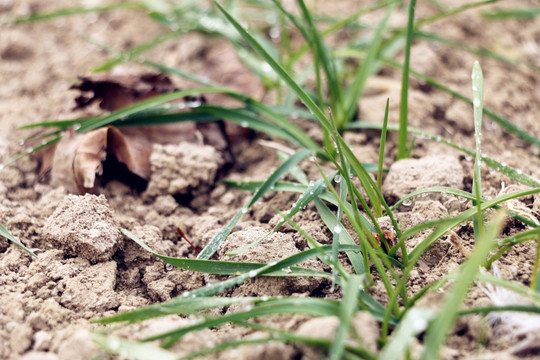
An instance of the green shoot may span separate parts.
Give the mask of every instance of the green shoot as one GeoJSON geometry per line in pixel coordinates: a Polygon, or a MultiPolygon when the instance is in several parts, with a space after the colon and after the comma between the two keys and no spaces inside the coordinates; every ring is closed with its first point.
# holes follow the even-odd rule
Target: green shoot
{"type": "Polygon", "coordinates": [[[407,131],[408,119],[408,88],[409,78],[410,56],[410,50],[412,41],[415,9],[416,4],[416,0],[411,0],[409,6],[408,20],[406,36],[405,55],[404,63],[402,69],[402,82],[400,108],[400,127],[398,141],[397,161],[398,160],[406,158],[407,153],[408,143],[407,137],[408,133],[407,131]]]}

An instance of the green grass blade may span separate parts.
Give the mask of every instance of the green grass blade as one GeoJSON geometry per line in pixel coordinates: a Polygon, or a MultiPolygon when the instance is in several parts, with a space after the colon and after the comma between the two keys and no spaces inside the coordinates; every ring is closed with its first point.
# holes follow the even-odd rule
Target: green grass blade
{"type": "Polygon", "coordinates": [[[408,142],[407,138],[408,134],[407,130],[408,122],[408,88],[409,80],[410,58],[410,52],[413,33],[414,16],[415,12],[416,0],[411,0],[409,4],[408,21],[406,33],[405,56],[402,71],[402,82],[400,102],[400,125],[398,139],[397,160],[406,158],[407,154],[408,142]]]}
{"type": "MultiPolygon", "coordinates": [[[[396,4],[394,3],[388,6],[385,16],[378,26],[369,47],[367,55],[362,64],[354,74],[353,81],[344,94],[345,118],[347,122],[351,120],[358,107],[358,101],[362,95],[365,84],[367,80],[372,73],[376,65],[379,50],[382,42],[384,31],[386,28],[388,20],[395,8],[396,4]]],[[[336,124],[339,130],[341,130],[345,127],[347,123],[340,124],[336,124]]]]}
{"type": "MultiPolygon", "coordinates": [[[[179,268],[192,271],[222,275],[236,275],[245,273],[252,270],[256,270],[266,265],[265,263],[236,262],[207,260],[183,258],[178,258],[166,256],[157,253],[150,248],[140,239],[126,229],[121,229],[122,233],[134,241],[145,250],[151,253],[165,262],[179,268]]],[[[328,273],[305,268],[291,266],[287,268],[286,272],[281,270],[277,271],[268,272],[263,275],[267,276],[275,276],[279,277],[294,276],[318,276],[329,277],[328,273]]],[[[293,259],[295,262],[298,259],[308,259],[314,256],[314,251],[311,249],[297,253],[293,259]]],[[[347,249],[358,252],[359,248],[353,243],[351,247],[340,247],[340,251],[347,249]]]]}
{"type": "Polygon", "coordinates": [[[357,309],[357,301],[358,293],[361,289],[364,276],[355,275],[351,275],[347,280],[343,297],[339,310],[339,318],[340,322],[330,349],[329,356],[329,360],[339,360],[342,356],[349,331],[351,320],[357,309]]]}
{"type": "Polygon", "coordinates": [[[16,238],[1,224],[0,225],[0,236],[4,237],[25,251],[29,254],[34,257],[37,257],[37,255],[29,249],[26,247],[16,238]]]}
{"type": "MultiPolygon", "coordinates": [[[[533,187],[537,187],[540,186],[540,180],[534,178],[526,174],[521,170],[513,168],[486,156],[482,156],[482,161],[491,168],[497,171],[522,184],[533,187]]],[[[408,129],[410,133],[418,134],[420,136],[424,138],[429,139],[445,144],[470,156],[475,156],[475,152],[443,138],[438,135],[434,135],[417,128],[409,127],[408,129]]],[[[381,124],[373,123],[358,122],[350,125],[348,129],[381,129],[381,124]]],[[[388,130],[393,131],[398,131],[398,127],[394,124],[388,124],[388,130]]],[[[484,108],[484,114],[487,114],[487,110],[484,108]]]]}
{"type": "Polygon", "coordinates": [[[481,16],[487,19],[506,19],[510,18],[521,19],[531,19],[536,17],[540,15],[540,8],[536,7],[530,7],[532,8],[514,9],[496,10],[482,13],[481,16]]]}
{"type": "Polygon", "coordinates": [[[462,302],[480,267],[484,263],[489,252],[495,244],[496,238],[501,231],[505,216],[504,212],[498,212],[494,217],[491,224],[487,228],[485,233],[481,238],[476,240],[476,246],[471,256],[463,266],[451,290],[448,292],[439,314],[429,326],[425,340],[425,350],[421,359],[426,360],[438,358],[439,354],[439,349],[444,342],[451,327],[455,320],[462,302]]]}
{"type": "Polygon", "coordinates": [[[240,24],[218,1],[214,0],[214,2],[227,19],[236,29],[244,39],[272,68],[278,75],[296,94],[302,102],[308,108],[327,131],[331,132],[332,128],[330,123],[322,111],[305,91],[295,82],[290,74],[259,44],[251,34],[243,28],[240,24]]]}
{"type": "MultiPolygon", "coordinates": [[[[318,198],[315,198],[315,204],[318,212],[321,218],[325,224],[329,229],[333,229],[338,223],[337,216],[333,214],[331,210],[318,198]]],[[[362,255],[357,252],[352,252],[347,252],[347,255],[356,273],[356,274],[363,275],[365,274],[365,268],[363,260],[362,255]]],[[[340,235],[340,244],[349,245],[355,245],[355,243],[348,231],[344,228],[340,235]]]]}
{"type": "MultiPolygon", "coordinates": [[[[488,109],[484,108],[484,114],[490,118],[504,129],[525,141],[538,147],[540,147],[540,140],[517,126],[507,119],[499,115],[488,109]]],[[[410,73],[414,75],[418,79],[422,80],[436,88],[441,90],[466,103],[472,105],[472,101],[467,97],[458,92],[453,90],[437,81],[433,78],[412,69],[410,69],[410,73]]],[[[395,68],[401,69],[402,65],[388,58],[381,58],[380,60],[386,64],[395,68]]]]}
{"type": "Polygon", "coordinates": [[[243,213],[247,212],[247,209],[253,205],[257,200],[267,192],[271,190],[271,188],[291,167],[295,165],[304,158],[310,155],[312,151],[305,149],[301,149],[293,155],[286,161],[279,166],[268,178],[243,208],[225,226],[206,246],[199,254],[197,258],[200,259],[208,259],[216,252],[219,245],[230,233],[236,224],[240,219],[243,213]]]}
{"type": "MultiPolygon", "coordinates": [[[[291,217],[295,215],[315,199],[319,195],[325,190],[326,186],[324,179],[322,179],[307,186],[305,190],[301,196],[291,207],[287,212],[287,216],[291,217]]],[[[276,231],[288,221],[284,218],[275,225],[273,229],[264,236],[246,245],[234,250],[226,254],[230,256],[234,256],[239,254],[254,246],[259,243],[265,239],[270,235],[276,231]]],[[[330,177],[334,177],[334,174],[331,174],[330,177]]]]}
{"type": "MultiPolygon", "coordinates": [[[[432,243],[449,230],[461,223],[468,220],[476,214],[479,209],[472,208],[453,218],[440,220],[444,225],[437,228],[409,254],[409,259],[412,261],[418,259],[432,243]]],[[[540,193],[540,187],[537,188],[524,190],[503,195],[496,198],[485,201],[481,203],[481,211],[484,211],[506,201],[528,195],[538,193],[540,193]]],[[[421,224],[410,229],[403,233],[402,238],[406,239],[414,234],[425,225],[421,224]]]]}
{"type": "MultiPolygon", "coordinates": [[[[383,124],[381,134],[379,150],[378,164],[377,177],[376,183],[378,190],[382,192],[382,182],[384,159],[384,154],[386,142],[387,131],[388,121],[389,103],[389,99],[387,99],[385,110],[385,114],[383,120],[383,124]]],[[[378,200],[374,206],[377,218],[382,216],[382,209],[381,202],[378,200]]]]}
{"type": "MultiPolygon", "coordinates": [[[[335,61],[332,57],[331,53],[324,43],[320,34],[313,21],[312,17],[303,0],[298,0],[303,16],[307,24],[311,40],[307,37],[306,40],[313,48],[314,57],[316,61],[321,63],[325,73],[328,85],[328,89],[327,91],[330,97],[330,103],[334,118],[337,124],[346,122],[346,119],[343,119],[343,104],[342,85],[339,79],[335,61]]],[[[319,87],[319,92],[322,92],[322,87],[319,87]]]]}
{"type": "Polygon", "coordinates": [[[39,21],[48,20],[60,17],[64,17],[81,14],[97,12],[100,13],[116,10],[118,9],[123,10],[143,10],[143,7],[135,3],[118,3],[104,6],[88,7],[78,7],[64,8],[56,10],[50,12],[34,13],[27,15],[15,18],[14,23],[16,24],[39,21]]]}
{"type": "Polygon", "coordinates": [[[120,356],[123,358],[127,358],[135,360],[153,360],[157,359],[164,360],[177,360],[179,359],[177,355],[154,345],[150,344],[133,341],[111,336],[106,336],[94,333],[92,334],[92,338],[96,344],[97,344],[108,353],[120,356]]]}
{"type": "Polygon", "coordinates": [[[481,163],[482,159],[481,150],[481,135],[482,125],[483,103],[483,77],[482,70],[478,61],[475,61],[472,72],[472,80],[473,102],[475,137],[475,156],[473,180],[473,192],[478,211],[478,213],[474,220],[475,230],[475,238],[482,237],[483,231],[483,217],[481,209],[482,194],[481,191],[481,163]]]}
{"type": "Polygon", "coordinates": [[[136,58],[145,52],[171,39],[178,37],[185,33],[182,31],[175,32],[171,31],[157,37],[149,41],[134,47],[108,60],[92,69],[93,72],[102,72],[111,70],[115,66],[125,62],[136,58]]]}
{"type": "Polygon", "coordinates": [[[501,0],[486,0],[482,1],[476,2],[466,4],[456,8],[443,11],[434,14],[419,20],[415,25],[415,29],[418,29],[422,27],[427,24],[432,23],[440,19],[448,17],[465,11],[471,9],[483,6],[500,1],[501,0]]]}
{"type": "Polygon", "coordinates": [[[429,321],[434,318],[435,314],[431,309],[416,307],[409,310],[405,315],[405,316],[393,332],[391,340],[387,344],[382,351],[379,358],[387,360],[401,360],[406,352],[414,337],[426,330],[429,321]]]}
{"type": "Polygon", "coordinates": [[[39,145],[32,147],[27,148],[27,149],[20,153],[7,160],[6,162],[0,164],[0,171],[5,167],[6,167],[12,164],[18,160],[33,153],[34,153],[39,150],[49,146],[61,140],[61,135],[59,134],[55,134],[51,139],[47,140],[43,140],[39,145]]]}

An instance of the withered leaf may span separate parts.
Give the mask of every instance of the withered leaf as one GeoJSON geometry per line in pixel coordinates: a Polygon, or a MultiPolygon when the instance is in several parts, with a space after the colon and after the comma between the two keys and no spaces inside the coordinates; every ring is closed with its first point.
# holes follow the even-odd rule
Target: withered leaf
{"type": "MultiPolygon", "coordinates": [[[[68,191],[84,193],[94,191],[96,176],[103,175],[105,161],[113,157],[120,163],[124,164],[128,171],[147,181],[150,177],[150,157],[153,143],[170,144],[182,142],[197,142],[213,146],[222,156],[224,167],[234,162],[228,135],[229,131],[234,141],[234,150],[239,150],[238,146],[251,136],[251,131],[219,121],[206,123],[187,123],[119,128],[112,126],[101,128],[82,134],[76,134],[74,130],[66,131],[56,147],[41,154],[41,172],[50,165],[52,184],[63,185],[68,191]]],[[[76,99],[77,108],[83,108],[96,101],[100,102],[100,107],[109,111],[114,111],[142,100],[163,93],[176,90],[171,80],[163,74],[145,74],[138,77],[125,75],[96,75],[80,77],[81,83],[73,87],[85,93],[76,99]]]]}
{"type": "Polygon", "coordinates": [[[79,77],[80,83],[71,87],[73,89],[80,90],[82,94],[75,99],[76,105],[75,109],[80,109],[90,105],[95,101],[99,101],[99,107],[105,110],[113,111],[130,105],[142,100],[164,93],[175,91],[176,89],[170,78],[161,73],[147,73],[139,76],[125,75],[113,75],[101,74],[79,77]]]}

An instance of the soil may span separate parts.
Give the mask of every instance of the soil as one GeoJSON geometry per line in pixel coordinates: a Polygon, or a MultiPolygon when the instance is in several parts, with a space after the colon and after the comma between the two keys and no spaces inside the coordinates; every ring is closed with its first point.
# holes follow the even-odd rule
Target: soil
{"type": "MultiPolygon", "coordinates": [[[[152,176],[146,191],[138,191],[115,179],[96,188],[96,195],[69,194],[66,186],[49,184],[48,179],[38,176],[38,161],[27,157],[0,171],[0,223],[38,255],[35,259],[1,238],[0,250],[0,359],[88,359],[101,353],[90,337],[91,319],[163,301],[218,280],[216,276],[170,268],[118,232],[120,227],[128,229],[161,255],[195,258],[196,252],[176,234],[179,224],[197,248],[202,248],[243,205],[249,195],[221,184],[219,179],[264,180],[279,163],[274,150],[260,141],[265,136],[259,135],[253,142],[241,146],[232,168],[226,172],[221,168],[223,161],[212,147],[202,144],[156,145],[152,157],[152,176]]],[[[67,91],[78,75],[84,75],[111,56],[95,44],[101,43],[120,50],[145,42],[166,31],[144,14],[128,10],[75,16],[30,24],[10,25],[12,17],[74,5],[72,1],[0,0],[0,71],[2,79],[0,94],[0,163],[23,149],[17,140],[29,134],[14,129],[19,125],[45,120],[81,116],[82,111],[73,111],[75,93],[67,91]]],[[[494,21],[481,18],[478,13],[494,7],[482,7],[442,20],[423,28],[463,44],[497,50],[522,64],[514,66],[483,58],[486,107],[507,118],[540,139],[539,74],[525,65],[540,67],[540,19],[494,21]]],[[[493,359],[540,358],[538,319],[509,313],[485,318],[470,316],[460,318],[442,351],[443,359],[493,359]]],[[[396,135],[390,134],[384,162],[390,169],[382,189],[390,204],[415,189],[443,185],[471,191],[473,159],[436,141],[418,138],[410,159],[395,163],[396,135]]],[[[262,87],[236,57],[232,47],[220,39],[190,34],[168,41],[146,54],[147,58],[205,76],[260,98],[265,94],[262,87]]],[[[410,124],[469,148],[474,148],[472,108],[423,82],[412,79],[409,95],[410,124]]],[[[464,94],[471,95],[470,75],[475,55],[418,38],[412,49],[411,67],[464,94]]],[[[410,276],[411,294],[460,265],[473,245],[472,226],[466,222],[454,229],[462,242],[445,235],[428,250],[410,276]]],[[[538,179],[540,175],[540,150],[522,141],[486,117],[482,136],[483,153],[538,179]]],[[[269,193],[249,210],[213,258],[231,260],[225,254],[262,236],[276,223],[274,208],[286,211],[297,198],[289,193],[269,193]]],[[[339,291],[324,279],[292,278],[256,278],[226,292],[227,296],[294,295],[339,298],[339,291]]],[[[390,122],[398,122],[401,72],[385,68],[371,80],[360,103],[360,119],[381,122],[385,100],[390,97],[390,122]]],[[[450,195],[430,195],[401,206],[396,215],[402,229],[468,209],[472,205],[450,195]]],[[[305,240],[286,225],[275,234],[232,260],[264,262],[288,256],[307,247],[305,240]]],[[[313,359],[321,355],[311,348],[275,343],[231,349],[209,358],[230,359],[295,359],[303,355],[313,359]]],[[[530,285],[535,248],[531,241],[512,248],[496,264],[501,277],[530,285]]],[[[187,335],[170,350],[180,355],[229,339],[261,337],[258,331],[228,326],[187,335]]],[[[299,334],[332,338],[338,320],[295,315],[259,320],[299,334]]],[[[362,162],[377,162],[380,135],[373,131],[356,131],[344,135],[362,162]]],[[[119,335],[140,338],[193,322],[191,318],[167,317],[119,330],[119,335]]],[[[332,236],[311,205],[295,217],[296,222],[320,243],[329,243],[332,236]]],[[[466,301],[466,306],[520,302],[513,294],[475,285],[466,301]]],[[[359,313],[352,321],[366,347],[376,352],[379,326],[369,313],[359,313]]],[[[482,186],[485,197],[494,197],[514,182],[484,165],[482,186]]],[[[356,2],[317,2],[317,10],[336,14],[351,13],[356,2]]],[[[537,217],[540,213],[540,197],[531,197],[509,204],[537,217]]],[[[387,300],[383,285],[378,283],[367,291],[384,304],[387,300]]],[[[427,295],[426,305],[436,308],[443,300],[444,290],[427,295]]],[[[419,2],[415,16],[420,19],[435,11],[425,2],[419,2]]],[[[392,27],[406,23],[406,9],[399,9],[391,20],[392,27]]],[[[508,221],[503,234],[512,234],[525,228],[520,222],[508,221]]],[[[300,165],[314,181],[319,177],[316,168],[307,160],[300,165]]],[[[147,69],[134,65],[121,65],[113,71],[137,73],[147,69]]],[[[325,271],[324,264],[315,259],[301,265],[325,271]]],[[[406,246],[411,250],[426,234],[410,238],[406,246]]],[[[364,19],[374,24],[384,15],[377,11],[364,19]]],[[[525,7],[525,1],[505,1],[504,7],[525,7]]],[[[101,1],[80,0],[78,5],[99,5],[101,1]]],[[[420,339],[413,346],[413,355],[422,352],[420,339]]],[[[181,89],[191,86],[190,82],[174,79],[181,89]]],[[[314,138],[321,138],[316,128],[306,128],[314,138]]],[[[224,102],[219,96],[209,96],[208,102],[224,102]]],[[[459,6],[457,1],[447,1],[450,7],[459,6]]]]}

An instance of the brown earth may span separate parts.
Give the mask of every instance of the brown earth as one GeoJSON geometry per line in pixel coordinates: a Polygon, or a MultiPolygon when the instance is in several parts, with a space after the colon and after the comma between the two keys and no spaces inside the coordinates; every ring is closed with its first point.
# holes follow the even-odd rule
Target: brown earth
{"type": "MultiPolygon", "coordinates": [[[[0,359],[89,359],[101,352],[91,341],[88,331],[96,328],[88,320],[164,300],[216,281],[218,277],[170,268],[119,233],[119,226],[131,230],[156,251],[168,256],[195,257],[194,251],[176,235],[176,227],[181,223],[188,237],[201,249],[242,206],[249,195],[219,183],[221,160],[213,148],[200,144],[156,145],[152,159],[152,178],[147,190],[140,193],[117,181],[111,181],[96,190],[100,195],[68,195],[63,186],[52,186],[37,174],[37,162],[27,157],[0,171],[0,223],[39,255],[37,260],[0,238],[0,359]],[[173,196],[187,191],[196,196],[173,196]]],[[[15,126],[47,119],[70,118],[83,114],[72,111],[74,94],[67,90],[77,77],[110,57],[94,43],[103,43],[121,50],[149,40],[165,31],[141,12],[127,11],[80,15],[31,24],[12,25],[8,22],[16,16],[73,5],[72,1],[0,1],[0,71],[2,79],[0,93],[0,162],[22,149],[17,140],[28,134],[15,130],[15,126]]],[[[540,67],[540,20],[483,21],[475,9],[425,27],[460,43],[493,49],[521,63],[518,67],[483,58],[486,107],[506,117],[539,139],[540,135],[539,74],[526,66],[540,67]]],[[[441,354],[444,359],[490,359],[539,358],[538,320],[523,319],[511,314],[482,319],[478,315],[460,318],[441,354]],[[523,328],[527,321],[537,327],[523,328]]],[[[411,159],[393,164],[397,142],[393,133],[388,142],[385,165],[392,166],[382,189],[391,203],[413,190],[429,186],[444,185],[471,191],[473,159],[438,142],[418,138],[411,159]]],[[[144,56],[159,62],[186,69],[259,97],[263,95],[255,77],[243,67],[226,41],[189,34],[162,44],[144,56]]],[[[472,108],[420,81],[412,80],[409,98],[410,124],[469,148],[474,148],[472,108]]],[[[470,74],[475,57],[467,52],[419,39],[413,48],[411,67],[470,97],[470,74]]],[[[410,291],[415,292],[458,266],[472,247],[472,225],[465,223],[454,229],[462,240],[462,249],[447,235],[433,245],[411,274],[410,291]]],[[[483,132],[483,153],[538,179],[540,175],[540,150],[513,136],[486,117],[483,132]]],[[[286,211],[297,198],[287,193],[269,193],[243,216],[232,235],[220,247],[216,259],[230,259],[224,254],[260,237],[276,223],[274,208],[286,211]]],[[[329,281],[309,278],[263,278],[251,280],[225,293],[231,296],[294,295],[340,297],[329,281]]],[[[400,71],[385,69],[373,78],[361,102],[360,119],[381,122],[385,99],[390,98],[390,120],[396,123],[399,111],[400,71]]],[[[402,206],[396,214],[402,229],[461,211],[471,206],[450,195],[431,195],[402,206]]],[[[256,140],[242,150],[226,177],[237,180],[265,180],[278,163],[274,150],[256,140]]],[[[239,261],[269,262],[305,249],[307,243],[291,228],[286,226],[260,244],[237,257],[239,261]]],[[[316,359],[313,349],[275,343],[225,351],[213,359],[294,359],[302,354],[316,359]]],[[[501,277],[530,285],[535,247],[527,242],[508,251],[498,263],[501,277]]],[[[171,349],[179,355],[232,338],[262,336],[257,331],[227,326],[186,336],[171,349]]],[[[300,315],[275,317],[260,321],[305,335],[332,337],[337,321],[333,318],[312,319],[300,315]]],[[[379,134],[371,130],[344,135],[362,162],[377,162],[379,134]]],[[[169,317],[122,329],[118,335],[140,338],[195,321],[190,318],[169,317]]],[[[296,222],[320,243],[329,243],[332,236],[311,205],[295,217],[296,222]]],[[[359,313],[352,322],[368,348],[375,350],[378,325],[370,315],[359,313]]],[[[482,170],[484,196],[493,198],[513,182],[486,166],[482,170]]],[[[512,301],[513,294],[500,295],[475,287],[467,299],[467,306],[512,301]]],[[[540,215],[540,197],[530,197],[511,204],[536,217],[540,215]]],[[[328,13],[351,13],[349,4],[320,3],[316,7],[328,13]]],[[[383,304],[387,301],[383,285],[378,283],[367,291],[383,304]]],[[[316,168],[307,160],[300,165],[313,181],[319,177],[316,168]]],[[[503,234],[512,234],[524,228],[520,222],[508,221],[503,234]]],[[[392,19],[392,26],[405,24],[406,12],[401,8],[392,19]]],[[[445,291],[429,294],[429,306],[437,307],[445,291]]],[[[142,67],[124,64],[114,71],[138,73],[142,67]]],[[[417,19],[434,12],[424,4],[418,4],[417,19]]],[[[302,265],[325,270],[324,264],[315,259],[302,265]]],[[[421,233],[406,244],[411,250],[426,235],[421,233]]],[[[378,11],[365,19],[375,24],[383,14],[378,11]]],[[[524,1],[507,1],[503,6],[524,7],[524,1]]],[[[101,1],[78,1],[82,5],[95,5],[101,1]]],[[[316,138],[321,134],[313,128],[307,131],[316,138]]],[[[191,86],[185,81],[175,80],[180,87],[191,86]]],[[[419,341],[413,352],[421,352],[419,341]]]]}

